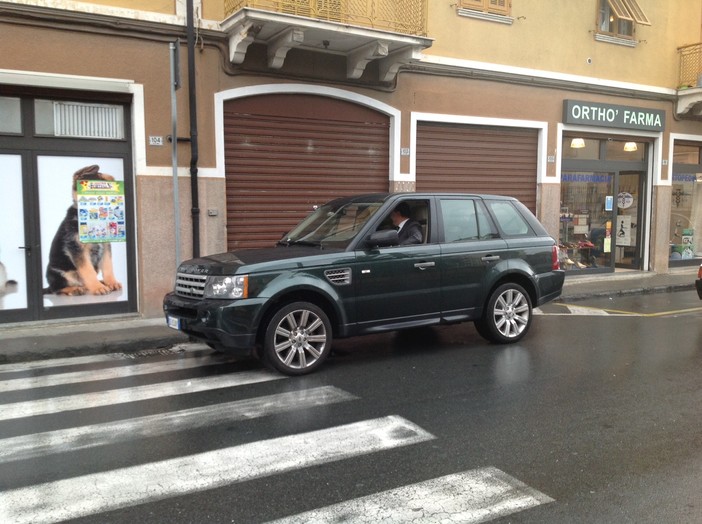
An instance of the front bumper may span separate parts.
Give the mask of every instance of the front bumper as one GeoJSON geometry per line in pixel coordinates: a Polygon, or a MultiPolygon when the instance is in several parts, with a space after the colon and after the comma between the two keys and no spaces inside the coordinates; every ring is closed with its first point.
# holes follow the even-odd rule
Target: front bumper
{"type": "Polygon", "coordinates": [[[250,354],[256,344],[258,324],[264,301],[256,299],[234,300],[220,300],[208,299],[196,300],[180,297],[170,292],[164,298],[163,307],[168,325],[192,337],[221,349],[243,354],[250,354]]]}

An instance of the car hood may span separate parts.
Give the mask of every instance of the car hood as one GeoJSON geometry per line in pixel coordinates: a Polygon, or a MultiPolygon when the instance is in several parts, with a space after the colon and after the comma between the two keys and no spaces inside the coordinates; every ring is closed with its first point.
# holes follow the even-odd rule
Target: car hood
{"type": "Polygon", "coordinates": [[[218,275],[249,273],[259,270],[276,270],[314,266],[328,263],[339,258],[340,254],[345,257],[354,256],[339,249],[322,249],[311,246],[279,246],[274,248],[252,249],[246,249],[210,255],[185,261],[179,266],[179,272],[191,274],[218,275]]]}

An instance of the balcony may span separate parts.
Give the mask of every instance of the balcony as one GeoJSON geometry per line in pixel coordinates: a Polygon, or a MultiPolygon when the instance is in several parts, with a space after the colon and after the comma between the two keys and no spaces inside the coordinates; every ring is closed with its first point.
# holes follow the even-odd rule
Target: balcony
{"type": "Polygon", "coordinates": [[[242,64],[252,43],[267,46],[267,67],[275,70],[283,67],[287,53],[294,48],[319,53],[326,53],[343,57],[346,61],[346,75],[348,79],[359,79],[370,62],[377,61],[379,74],[378,82],[388,83],[393,81],[399,67],[419,58],[421,51],[431,46],[432,40],[426,37],[427,0],[411,0],[400,2],[393,0],[225,0],[225,19],[221,25],[229,39],[229,59],[234,64],[242,64]]]}
{"type": "Polygon", "coordinates": [[[676,112],[679,117],[697,120],[702,120],[702,43],[697,43],[678,48],[678,52],[680,61],[678,87],[678,93],[676,107],[676,112]]]}

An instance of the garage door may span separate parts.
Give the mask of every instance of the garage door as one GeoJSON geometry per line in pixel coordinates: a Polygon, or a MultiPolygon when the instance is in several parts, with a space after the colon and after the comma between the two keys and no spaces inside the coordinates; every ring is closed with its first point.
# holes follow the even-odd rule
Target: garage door
{"type": "Polygon", "coordinates": [[[501,194],[516,197],[534,212],[536,208],[538,130],[498,127],[496,128],[454,124],[420,122],[417,129],[416,164],[416,191],[435,191],[501,194]]]}
{"type": "Polygon", "coordinates": [[[345,101],[319,96],[290,94],[286,95],[263,95],[228,101],[224,108],[224,122],[227,212],[227,237],[228,249],[271,246],[316,206],[336,197],[366,192],[387,192],[389,185],[389,117],[374,110],[345,101]]]}

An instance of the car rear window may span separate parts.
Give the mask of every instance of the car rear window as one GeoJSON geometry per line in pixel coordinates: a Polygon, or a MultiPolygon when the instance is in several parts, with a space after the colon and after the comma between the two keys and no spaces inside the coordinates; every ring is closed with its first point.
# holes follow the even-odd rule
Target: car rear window
{"type": "Polygon", "coordinates": [[[526,220],[511,202],[507,201],[488,201],[486,202],[499,226],[504,235],[509,236],[520,236],[533,235],[533,231],[526,220]]]}

